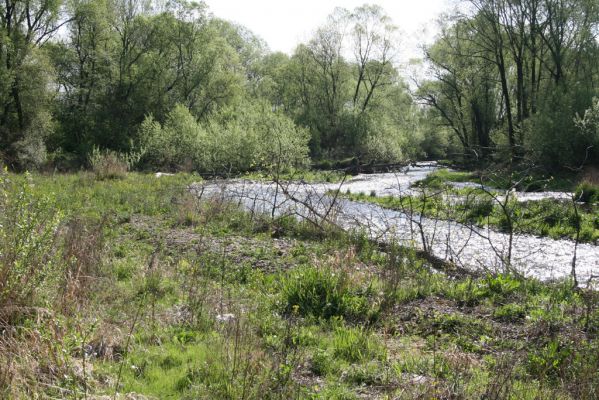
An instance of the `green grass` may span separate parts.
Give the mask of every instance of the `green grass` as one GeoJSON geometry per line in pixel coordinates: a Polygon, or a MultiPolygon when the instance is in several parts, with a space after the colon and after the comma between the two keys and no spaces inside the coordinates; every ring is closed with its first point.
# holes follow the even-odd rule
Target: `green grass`
{"type": "MultiPolygon", "coordinates": [[[[4,186],[3,198],[10,198],[15,209],[43,207],[36,199],[45,197],[63,217],[64,229],[79,229],[71,242],[62,236],[50,245],[56,252],[54,273],[29,300],[37,313],[21,312],[10,317],[11,341],[0,341],[0,370],[11,361],[11,375],[0,374],[0,398],[81,398],[120,393],[165,399],[296,398],[304,399],[403,398],[491,398],[500,385],[506,398],[594,398],[599,381],[596,365],[599,352],[599,296],[594,292],[573,289],[570,281],[546,283],[505,274],[476,277],[447,277],[409,251],[393,247],[384,252],[361,234],[318,229],[291,219],[276,221],[249,215],[234,205],[208,201],[198,202],[184,193],[187,185],[198,178],[190,175],[156,178],[152,175],[128,174],[122,179],[98,181],[84,173],[75,175],[37,176],[30,177],[31,202],[20,199],[17,186],[4,186]]],[[[25,176],[9,175],[15,185],[28,181],[25,176]]]]}
{"type": "Polygon", "coordinates": [[[415,183],[414,186],[435,189],[446,188],[449,182],[471,182],[480,183],[480,179],[475,174],[470,172],[452,171],[445,169],[439,169],[429,174],[426,178],[415,183]]]}
{"type": "Polygon", "coordinates": [[[307,317],[328,319],[339,317],[349,320],[354,320],[368,321],[376,318],[378,311],[377,307],[372,307],[375,295],[373,282],[369,282],[368,286],[360,287],[351,281],[347,271],[328,268],[303,267],[295,270],[285,279],[281,290],[283,297],[283,310],[287,315],[298,314],[307,317]]]}

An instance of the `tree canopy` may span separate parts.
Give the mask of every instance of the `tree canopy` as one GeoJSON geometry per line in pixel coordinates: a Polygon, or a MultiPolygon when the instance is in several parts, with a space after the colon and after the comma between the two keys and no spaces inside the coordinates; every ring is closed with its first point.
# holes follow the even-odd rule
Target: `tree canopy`
{"type": "Polygon", "coordinates": [[[306,43],[300,43],[291,55],[269,51],[267,44],[246,28],[212,16],[205,4],[180,0],[165,2],[146,0],[8,0],[0,4],[0,158],[15,170],[40,167],[75,168],[85,165],[94,148],[136,154],[140,168],[181,168],[183,164],[202,172],[222,168],[245,170],[268,164],[274,134],[297,165],[306,165],[311,160],[354,158],[360,162],[393,162],[406,159],[444,157],[470,162],[529,158],[549,167],[573,166],[599,160],[599,143],[591,117],[582,126],[583,115],[592,115],[597,97],[599,5],[597,0],[467,0],[467,11],[446,16],[436,41],[426,48],[424,64],[430,72],[414,88],[407,84],[399,67],[399,30],[381,7],[369,4],[350,10],[337,7],[306,43]]]}

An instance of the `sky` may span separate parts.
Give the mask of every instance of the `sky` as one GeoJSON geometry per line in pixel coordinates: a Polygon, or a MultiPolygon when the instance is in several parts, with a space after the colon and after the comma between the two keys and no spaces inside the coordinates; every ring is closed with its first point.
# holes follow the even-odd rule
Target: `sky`
{"type": "Polygon", "coordinates": [[[242,24],[266,41],[272,51],[280,51],[291,54],[298,44],[307,41],[318,26],[326,22],[327,16],[337,7],[352,9],[365,3],[381,5],[400,30],[401,39],[399,56],[406,62],[411,58],[422,57],[418,47],[422,42],[430,43],[436,34],[436,20],[442,12],[449,11],[451,0],[305,0],[301,1],[293,0],[205,0],[211,12],[217,17],[242,24]]]}

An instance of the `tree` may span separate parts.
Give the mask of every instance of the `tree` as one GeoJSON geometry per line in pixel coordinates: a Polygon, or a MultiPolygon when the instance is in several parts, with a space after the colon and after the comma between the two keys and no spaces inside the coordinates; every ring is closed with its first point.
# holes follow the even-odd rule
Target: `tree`
{"type": "Polygon", "coordinates": [[[351,31],[355,64],[357,70],[353,100],[353,106],[362,112],[366,111],[374,94],[379,88],[392,84],[395,78],[395,71],[392,65],[394,54],[394,35],[397,29],[391,22],[390,18],[386,15],[381,7],[372,5],[365,5],[355,9],[351,16],[353,24],[351,31]]]}
{"type": "Polygon", "coordinates": [[[515,161],[529,156],[548,167],[572,164],[581,157],[587,144],[573,124],[574,115],[587,109],[596,90],[597,64],[592,60],[597,56],[598,44],[593,33],[598,31],[597,1],[537,0],[470,0],[472,14],[455,16],[447,24],[436,43],[428,50],[427,55],[435,80],[423,84],[419,94],[421,100],[436,111],[439,120],[458,137],[466,153],[474,152],[478,157],[483,149],[500,151],[495,157],[503,158],[502,148],[508,149],[508,160],[515,161]]]}
{"type": "Polygon", "coordinates": [[[45,136],[50,125],[48,119],[51,73],[47,68],[46,55],[42,47],[68,19],[61,18],[61,8],[62,4],[60,0],[6,0],[0,6],[0,77],[2,81],[0,85],[0,146],[3,150],[5,159],[13,166],[19,166],[17,147],[23,147],[22,144],[37,142],[44,145],[39,135],[45,136]]]}

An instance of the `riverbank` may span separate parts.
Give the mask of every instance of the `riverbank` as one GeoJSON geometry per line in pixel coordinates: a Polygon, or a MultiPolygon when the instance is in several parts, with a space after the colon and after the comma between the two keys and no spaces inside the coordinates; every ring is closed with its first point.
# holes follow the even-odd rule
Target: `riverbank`
{"type": "Polygon", "coordinates": [[[119,180],[98,181],[88,174],[56,176],[3,177],[3,206],[2,225],[15,228],[3,231],[2,254],[16,246],[23,228],[42,233],[46,227],[56,234],[38,236],[34,250],[14,254],[19,266],[52,254],[52,274],[37,275],[34,290],[3,297],[0,378],[2,397],[117,398],[150,399],[179,398],[298,398],[302,399],[415,398],[472,398],[503,396],[519,398],[591,398],[596,395],[599,318],[596,292],[575,289],[568,279],[548,284],[507,274],[480,277],[446,276],[410,251],[391,245],[384,250],[374,245],[363,232],[343,233],[330,225],[317,226],[288,217],[274,218],[244,211],[235,203],[188,195],[187,186],[198,177],[129,174],[119,180]],[[52,226],[47,225],[51,216],[58,218],[52,226]]]}
{"type": "MultiPolygon", "coordinates": [[[[265,213],[273,215],[290,215],[317,223],[322,218],[346,230],[361,229],[374,240],[395,241],[409,247],[413,246],[441,260],[475,271],[501,272],[509,268],[522,274],[548,280],[560,279],[571,275],[574,258],[578,280],[584,282],[599,271],[599,247],[594,244],[596,232],[594,211],[585,212],[585,206],[576,205],[581,228],[578,242],[562,238],[572,231],[572,226],[567,226],[568,218],[562,218],[557,200],[565,193],[549,192],[524,193],[512,191],[505,210],[511,222],[512,230],[503,229],[501,215],[495,219],[497,228],[485,222],[491,221],[490,214],[479,223],[473,218],[451,218],[440,212],[447,209],[458,215],[456,201],[463,198],[464,192],[479,193],[477,188],[458,188],[451,202],[443,195],[453,189],[444,187],[435,199],[435,191],[426,196],[426,206],[421,211],[417,200],[424,190],[417,184],[438,171],[437,163],[420,163],[395,173],[357,175],[337,184],[324,183],[284,182],[253,181],[241,180],[210,182],[194,185],[196,195],[224,198],[239,204],[252,213],[265,213]],[[531,235],[536,230],[522,230],[528,222],[535,229],[540,226],[537,215],[527,216],[517,212],[524,207],[538,210],[541,203],[528,200],[523,203],[517,201],[527,197],[552,202],[552,206],[545,210],[541,208],[541,215],[547,217],[546,225],[553,218],[555,226],[547,230],[547,235],[553,232],[558,239],[531,235]],[[382,199],[393,203],[402,197],[413,202],[402,209],[392,209],[375,203],[382,199]],[[343,198],[357,196],[366,201],[354,201],[343,198]],[[435,212],[425,212],[438,202],[435,212]]],[[[484,208],[475,202],[463,208],[462,217],[488,211],[493,212],[495,206],[501,207],[503,203],[502,193],[484,192],[487,203],[484,208]]],[[[562,204],[561,208],[568,208],[568,204],[562,204]]],[[[471,200],[477,197],[469,194],[471,200]]],[[[568,209],[566,215],[574,211],[568,209]]]]}

